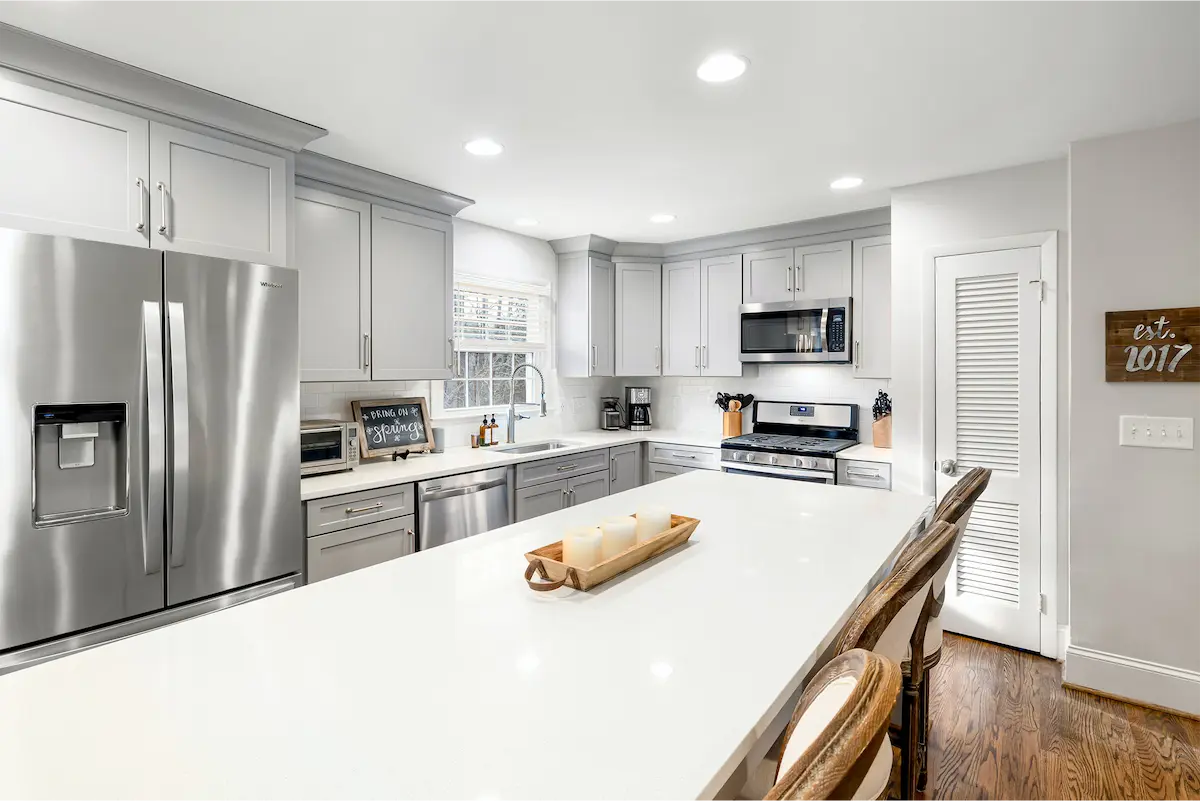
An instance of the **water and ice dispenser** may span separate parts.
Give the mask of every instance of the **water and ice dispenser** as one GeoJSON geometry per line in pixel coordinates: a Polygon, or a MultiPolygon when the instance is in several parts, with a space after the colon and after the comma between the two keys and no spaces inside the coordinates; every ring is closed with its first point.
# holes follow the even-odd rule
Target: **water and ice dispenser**
{"type": "Polygon", "coordinates": [[[38,526],[53,526],[124,514],[128,511],[127,428],[126,405],[122,403],[37,405],[34,409],[33,425],[34,455],[33,475],[34,523],[38,526]]]}

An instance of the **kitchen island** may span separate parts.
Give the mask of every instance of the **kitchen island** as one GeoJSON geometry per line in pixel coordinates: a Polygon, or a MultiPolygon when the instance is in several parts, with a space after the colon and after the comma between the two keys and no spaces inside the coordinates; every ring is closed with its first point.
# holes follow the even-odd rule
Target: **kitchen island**
{"type": "Polygon", "coordinates": [[[685,798],[712,797],[779,720],[811,665],[933,501],[928,497],[697,471],[1,677],[0,795],[107,797],[685,798]],[[690,543],[591,591],[530,592],[523,579],[524,552],[558,539],[566,528],[632,512],[647,503],[702,520],[690,543]]]}

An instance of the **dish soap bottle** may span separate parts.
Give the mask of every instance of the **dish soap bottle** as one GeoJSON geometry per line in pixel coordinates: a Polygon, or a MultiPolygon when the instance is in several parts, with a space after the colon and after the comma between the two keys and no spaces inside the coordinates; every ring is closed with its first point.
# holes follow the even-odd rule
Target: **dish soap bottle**
{"type": "Polygon", "coordinates": [[[485,447],[489,445],[488,438],[488,429],[489,429],[487,417],[488,416],[484,415],[479,430],[479,447],[485,447]]]}
{"type": "Polygon", "coordinates": [[[495,416],[493,413],[489,427],[491,431],[491,445],[497,445],[496,438],[496,433],[495,433],[498,428],[498,424],[496,422],[495,416]]]}

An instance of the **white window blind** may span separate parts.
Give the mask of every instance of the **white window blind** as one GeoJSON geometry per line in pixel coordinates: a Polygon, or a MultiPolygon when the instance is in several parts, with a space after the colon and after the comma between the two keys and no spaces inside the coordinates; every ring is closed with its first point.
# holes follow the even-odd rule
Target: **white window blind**
{"type": "Polygon", "coordinates": [[[453,316],[455,348],[460,351],[520,352],[527,353],[545,350],[548,346],[549,286],[507,282],[472,276],[461,276],[454,284],[453,316]]]}

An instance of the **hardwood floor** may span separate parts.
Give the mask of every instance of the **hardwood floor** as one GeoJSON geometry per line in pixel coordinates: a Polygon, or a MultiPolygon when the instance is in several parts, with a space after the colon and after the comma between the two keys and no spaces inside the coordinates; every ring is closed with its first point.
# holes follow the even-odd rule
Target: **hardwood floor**
{"type": "Polygon", "coordinates": [[[1061,665],[1053,660],[967,638],[946,635],[942,660],[932,673],[929,798],[1096,799],[1200,799],[1200,722],[1061,687],[1061,665]]]}

